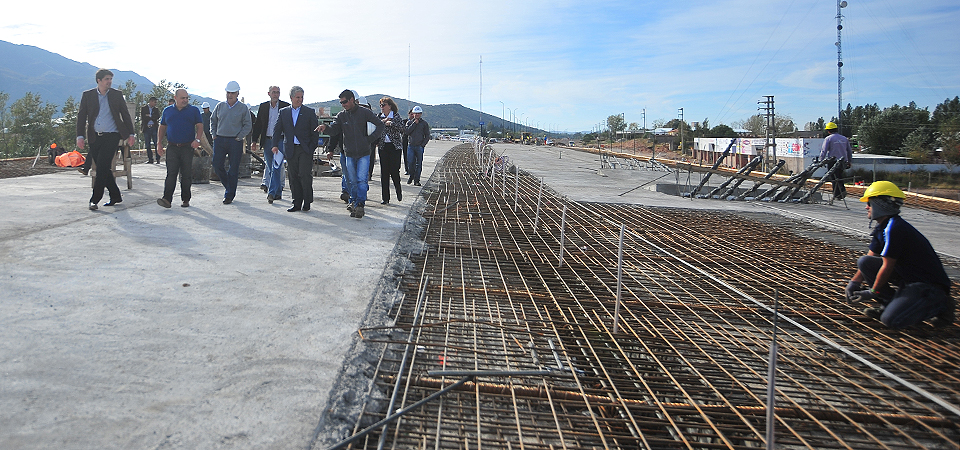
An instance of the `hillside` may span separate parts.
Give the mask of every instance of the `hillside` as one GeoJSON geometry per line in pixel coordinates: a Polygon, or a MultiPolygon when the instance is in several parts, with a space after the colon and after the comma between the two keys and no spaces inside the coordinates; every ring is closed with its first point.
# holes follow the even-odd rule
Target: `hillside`
{"type": "MultiPolygon", "coordinates": [[[[82,92],[95,86],[95,74],[98,68],[90,64],[78,62],[34,46],[13,44],[5,41],[0,41],[0,91],[9,94],[8,106],[29,92],[38,93],[43,101],[61,107],[71,95],[78,101],[82,92]]],[[[109,68],[114,74],[113,86],[120,89],[129,79],[137,85],[137,91],[148,92],[156,85],[148,79],[134,72],[109,68]]],[[[193,96],[200,102],[207,101],[216,102],[216,100],[193,96]]]]}
{"type": "MultiPolygon", "coordinates": [[[[431,105],[415,102],[395,96],[383,94],[372,94],[365,96],[373,107],[375,112],[379,112],[379,99],[385,96],[390,96],[397,104],[401,113],[405,118],[407,112],[417,104],[424,110],[423,118],[434,128],[479,129],[480,112],[458,104],[449,104],[431,105]]],[[[501,118],[489,114],[483,113],[484,129],[492,125],[499,129],[501,125],[501,118]]],[[[333,108],[333,112],[341,109],[337,99],[327,101],[307,104],[308,106],[317,107],[333,108]]],[[[510,121],[504,121],[505,126],[509,128],[513,125],[510,121]]]]}
{"type": "MultiPolygon", "coordinates": [[[[9,94],[8,107],[29,92],[38,93],[43,101],[61,107],[71,95],[78,101],[81,92],[95,86],[94,74],[98,68],[90,64],[78,62],[49,51],[34,46],[14,44],[0,40],[0,91],[9,94]]],[[[395,99],[403,115],[416,104],[424,109],[424,118],[434,128],[479,129],[480,112],[458,104],[427,105],[391,95],[395,99]]],[[[130,79],[137,85],[137,90],[146,93],[154,87],[154,82],[134,72],[110,68],[114,73],[114,87],[120,88],[130,79]]],[[[492,126],[500,128],[501,118],[485,113],[481,116],[486,129],[492,126]]],[[[328,101],[308,104],[313,107],[321,106],[338,110],[340,106],[336,98],[328,101]]],[[[385,94],[372,94],[367,97],[378,113],[379,100],[385,94]]],[[[190,95],[191,99],[199,102],[208,101],[213,105],[222,100],[190,95]]],[[[515,125],[505,120],[504,125],[509,129],[515,125]]]]}

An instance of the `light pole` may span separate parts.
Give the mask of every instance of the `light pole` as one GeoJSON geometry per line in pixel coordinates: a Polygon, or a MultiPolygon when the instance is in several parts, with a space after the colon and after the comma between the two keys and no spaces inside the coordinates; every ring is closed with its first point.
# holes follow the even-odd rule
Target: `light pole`
{"type": "Polygon", "coordinates": [[[500,134],[502,139],[504,132],[504,124],[505,106],[503,102],[499,101],[500,102],[502,106],[501,123],[501,130],[500,134]]]}
{"type": "Polygon", "coordinates": [[[680,120],[679,124],[680,130],[680,154],[682,155],[684,154],[683,143],[683,124],[684,126],[683,117],[683,107],[679,108],[679,116],[680,120]]]}

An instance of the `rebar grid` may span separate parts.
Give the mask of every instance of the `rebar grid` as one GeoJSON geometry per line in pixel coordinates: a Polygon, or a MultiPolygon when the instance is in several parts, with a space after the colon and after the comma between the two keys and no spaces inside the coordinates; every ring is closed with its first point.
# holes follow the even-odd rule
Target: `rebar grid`
{"type": "MultiPolygon", "coordinates": [[[[839,301],[856,252],[798,236],[788,230],[729,214],[568,202],[545,188],[539,218],[534,217],[541,182],[525,173],[487,175],[469,145],[452,149],[440,164],[427,195],[425,251],[411,258],[420,272],[406,282],[407,295],[396,309],[396,328],[415,332],[406,372],[397,374],[406,342],[389,344],[375,376],[378,390],[388,396],[398,382],[402,389],[395,408],[402,408],[457,380],[426,375],[430,370],[555,370],[556,377],[481,378],[399,420],[387,429],[386,448],[515,448],[538,449],[583,448],[764,448],[765,440],[766,369],[772,330],[772,315],[728,286],[770,306],[775,288],[779,293],[780,313],[953,405],[960,403],[956,325],[942,331],[923,326],[897,332],[859,314],[857,306],[839,301]],[[620,332],[612,333],[619,228],[626,223],[620,332]],[[567,206],[563,264],[559,259],[561,212],[567,206]],[[422,281],[429,278],[417,322],[412,324],[422,281]]],[[[781,321],[777,381],[777,448],[960,448],[960,417],[852,359],[811,334],[781,321]]],[[[371,401],[356,426],[384,418],[383,403],[371,401]]],[[[352,448],[377,448],[379,434],[372,433],[352,448]]]]}

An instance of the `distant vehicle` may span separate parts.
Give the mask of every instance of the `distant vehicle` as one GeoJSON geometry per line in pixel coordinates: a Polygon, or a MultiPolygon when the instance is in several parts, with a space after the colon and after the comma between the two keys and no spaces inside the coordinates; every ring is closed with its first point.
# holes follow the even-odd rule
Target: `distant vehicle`
{"type": "Polygon", "coordinates": [[[571,147],[576,145],[576,144],[573,140],[569,141],[568,145],[571,146],[571,147]]]}
{"type": "Polygon", "coordinates": [[[497,139],[496,138],[492,138],[488,141],[491,143],[497,143],[497,139]]]}
{"type": "Polygon", "coordinates": [[[550,139],[546,139],[545,141],[545,145],[554,145],[554,142],[550,139]]]}

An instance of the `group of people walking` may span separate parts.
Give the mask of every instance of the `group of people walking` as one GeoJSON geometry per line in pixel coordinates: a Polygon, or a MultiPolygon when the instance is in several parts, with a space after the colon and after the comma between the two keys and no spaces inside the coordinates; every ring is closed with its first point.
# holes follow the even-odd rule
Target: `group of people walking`
{"type": "MultiPolygon", "coordinates": [[[[287,212],[309,211],[314,200],[312,168],[321,133],[328,134],[327,159],[340,147],[343,190],[342,196],[352,217],[363,218],[375,155],[379,154],[382,180],[382,204],[390,204],[390,182],[394,185],[397,200],[402,201],[400,161],[407,163],[408,184],[421,185],[422,160],[425,147],[430,138],[430,129],[419,106],[412,108],[405,119],[400,116],[396,102],[390,96],[380,99],[380,113],[374,113],[363,97],[350,90],[344,90],[338,97],[343,109],[329,124],[322,124],[313,108],[303,107],[304,91],[299,85],[289,89],[290,102],[280,101],[280,87],[272,86],[268,89],[269,100],[260,104],[256,116],[239,99],[240,85],[231,80],[225,87],[226,100],[218,103],[211,111],[205,102],[203,113],[190,103],[186,89],[177,89],[172,104],[159,111],[154,96],[141,110],[141,121],[151,163],[159,161],[164,152],[167,156],[167,170],[163,194],[156,202],[163,207],[171,208],[178,179],[180,184],[182,207],[190,207],[193,158],[198,151],[203,137],[212,138],[213,150],[212,167],[224,188],[223,205],[231,204],[237,194],[240,161],[244,150],[244,139],[252,134],[252,150],[263,149],[265,167],[262,186],[269,204],[282,199],[284,182],[284,161],[290,184],[292,205],[287,212]],[[156,147],[155,155],[150,148],[152,142],[156,147]]],[[[77,125],[77,145],[81,150],[89,142],[88,160],[95,161],[98,167],[110,167],[121,139],[127,139],[130,146],[134,144],[133,124],[121,92],[112,88],[113,72],[101,68],[96,74],[97,87],[84,92],[80,104],[77,125]]],[[[111,199],[103,206],[111,206],[123,201],[111,170],[98,170],[88,208],[96,211],[106,189],[111,199]]]]}

